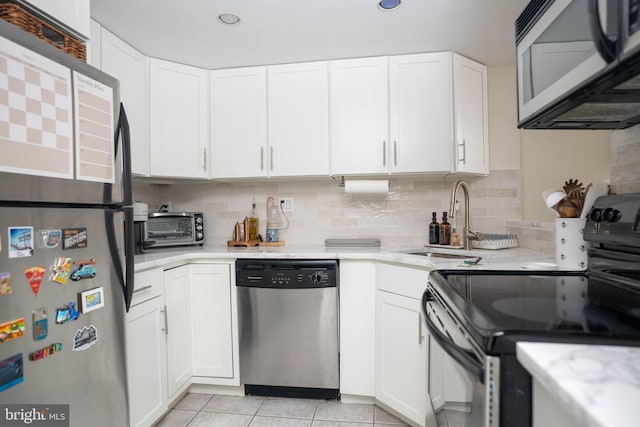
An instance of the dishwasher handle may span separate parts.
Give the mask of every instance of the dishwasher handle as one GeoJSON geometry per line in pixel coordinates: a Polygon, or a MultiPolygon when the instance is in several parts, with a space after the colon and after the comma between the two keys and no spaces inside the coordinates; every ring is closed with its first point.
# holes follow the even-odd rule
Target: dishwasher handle
{"type": "Polygon", "coordinates": [[[428,329],[431,335],[441,348],[455,360],[466,370],[484,385],[485,368],[481,362],[471,353],[463,349],[458,346],[436,326],[429,316],[427,310],[427,302],[437,303],[437,301],[429,289],[425,289],[422,298],[422,312],[428,329]]]}

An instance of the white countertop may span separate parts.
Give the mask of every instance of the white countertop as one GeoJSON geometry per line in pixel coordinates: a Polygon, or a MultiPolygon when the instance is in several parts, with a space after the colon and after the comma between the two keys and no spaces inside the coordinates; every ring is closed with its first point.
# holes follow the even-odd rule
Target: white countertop
{"type": "Polygon", "coordinates": [[[530,374],[544,386],[549,394],[583,426],[596,427],[614,427],[637,426],[640,422],[640,348],[634,347],[518,342],[517,347],[517,358],[530,374]]]}
{"type": "MultiPolygon", "coordinates": [[[[155,249],[150,250],[143,254],[135,256],[135,270],[140,271],[182,261],[186,262],[197,259],[224,260],[233,260],[241,258],[286,258],[366,260],[389,262],[424,268],[429,270],[451,268],[464,268],[463,259],[457,259],[430,257],[408,254],[414,249],[354,248],[326,248],[322,246],[306,246],[254,247],[249,248],[218,246],[206,246],[204,247],[194,247],[155,249]]],[[[469,259],[481,256],[482,260],[474,269],[509,270],[520,269],[520,265],[524,262],[554,262],[553,257],[526,249],[519,248],[495,250],[479,250],[475,249],[467,251],[454,249],[437,248],[437,252],[453,253],[469,255],[469,259]]],[[[416,248],[418,252],[425,248],[416,248]]]]}

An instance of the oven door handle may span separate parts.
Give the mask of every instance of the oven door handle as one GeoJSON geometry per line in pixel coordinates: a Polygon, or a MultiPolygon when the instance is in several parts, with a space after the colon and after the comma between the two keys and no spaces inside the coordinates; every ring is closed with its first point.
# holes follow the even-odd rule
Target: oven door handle
{"type": "Polygon", "coordinates": [[[430,302],[438,303],[428,288],[423,294],[422,301],[422,310],[426,325],[431,335],[434,339],[442,348],[446,352],[464,368],[483,384],[485,381],[485,369],[482,363],[471,353],[459,347],[436,326],[430,318],[427,311],[427,303],[430,302]]]}

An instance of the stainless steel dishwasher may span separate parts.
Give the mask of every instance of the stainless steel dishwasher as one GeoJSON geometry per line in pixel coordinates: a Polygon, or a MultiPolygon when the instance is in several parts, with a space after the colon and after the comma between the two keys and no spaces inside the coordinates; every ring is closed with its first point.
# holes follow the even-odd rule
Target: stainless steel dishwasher
{"type": "Polygon", "coordinates": [[[274,396],[336,399],[339,394],[338,331],[338,262],[334,260],[248,259],[236,261],[236,279],[239,309],[240,353],[240,377],[245,386],[246,394],[274,396]]]}

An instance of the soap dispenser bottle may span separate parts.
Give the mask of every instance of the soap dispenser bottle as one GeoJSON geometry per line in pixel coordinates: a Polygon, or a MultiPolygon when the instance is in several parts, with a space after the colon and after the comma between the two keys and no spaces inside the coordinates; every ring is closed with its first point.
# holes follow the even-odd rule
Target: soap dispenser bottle
{"type": "Polygon", "coordinates": [[[439,224],[437,220],[437,212],[432,212],[432,221],[429,225],[429,244],[439,244],[440,225],[439,224]]]}
{"type": "Polygon", "coordinates": [[[451,226],[447,218],[447,212],[443,212],[442,222],[440,225],[440,239],[439,244],[444,245],[451,245],[451,226]]]}

